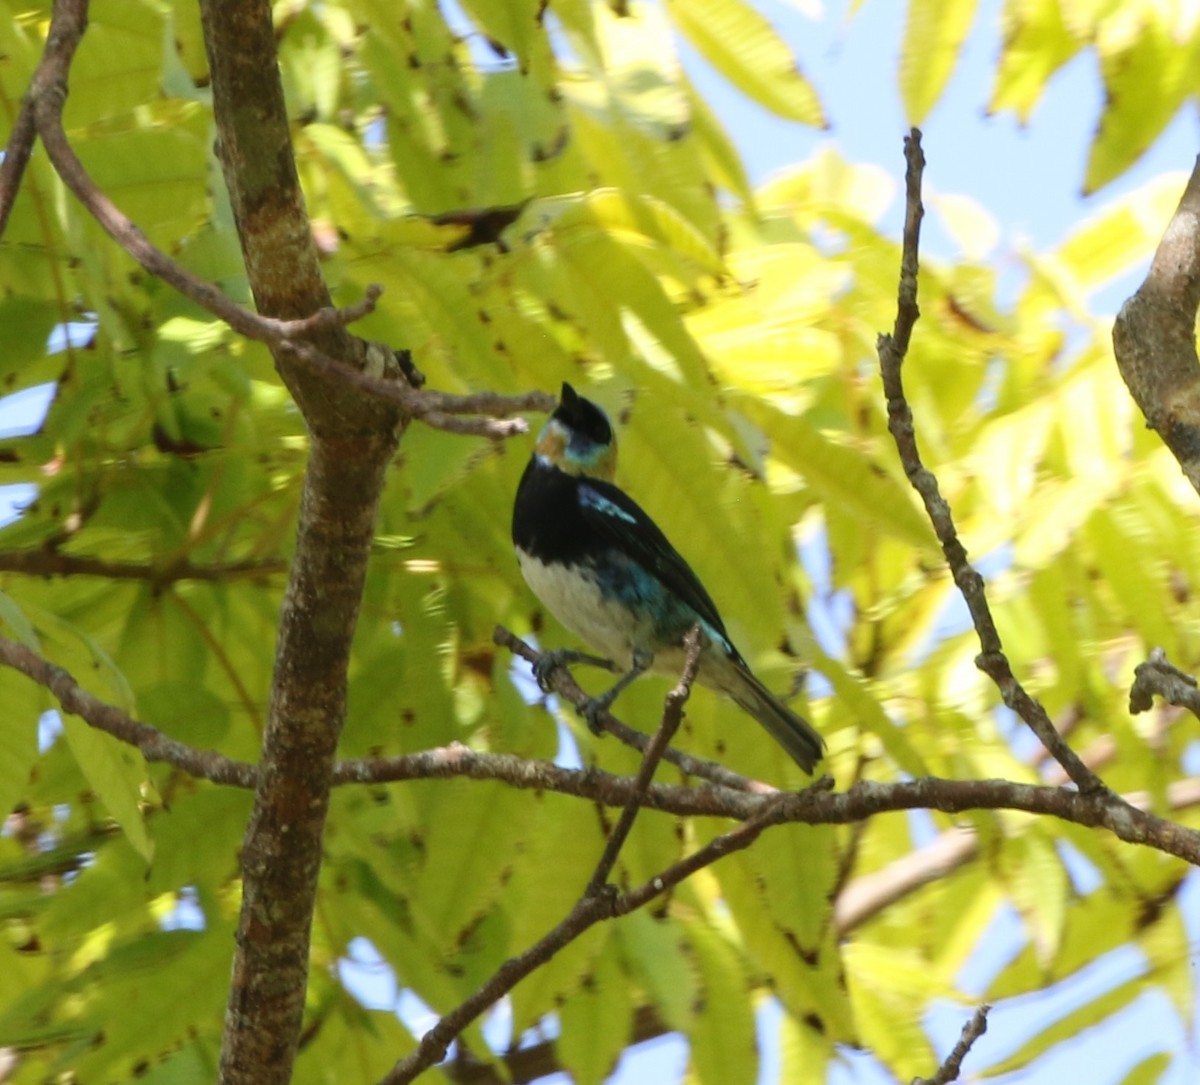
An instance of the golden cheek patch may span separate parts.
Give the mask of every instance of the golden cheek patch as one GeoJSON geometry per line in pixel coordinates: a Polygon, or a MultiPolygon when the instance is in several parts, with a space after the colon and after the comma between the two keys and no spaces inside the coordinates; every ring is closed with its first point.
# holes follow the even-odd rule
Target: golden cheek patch
{"type": "Polygon", "coordinates": [[[590,455],[580,456],[578,449],[571,451],[570,431],[556,420],[551,420],[541,432],[535,446],[535,454],[544,461],[571,475],[578,476],[583,475],[610,481],[614,478],[617,453],[615,439],[607,445],[594,445],[587,447],[590,455]]]}
{"type": "Polygon", "coordinates": [[[560,428],[551,424],[544,428],[537,441],[535,447],[536,454],[557,465],[563,464],[567,442],[567,436],[560,428]]]}

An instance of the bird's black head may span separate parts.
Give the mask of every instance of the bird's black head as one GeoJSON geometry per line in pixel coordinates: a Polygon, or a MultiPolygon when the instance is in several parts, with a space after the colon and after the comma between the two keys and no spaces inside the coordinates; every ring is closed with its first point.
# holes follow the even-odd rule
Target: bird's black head
{"type": "Polygon", "coordinates": [[[607,416],[595,403],[579,395],[569,383],[563,382],[559,404],[539,436],[534,454],[567,473],[611,480],[615,474],[616,444],[614,432],[607,416]]]}

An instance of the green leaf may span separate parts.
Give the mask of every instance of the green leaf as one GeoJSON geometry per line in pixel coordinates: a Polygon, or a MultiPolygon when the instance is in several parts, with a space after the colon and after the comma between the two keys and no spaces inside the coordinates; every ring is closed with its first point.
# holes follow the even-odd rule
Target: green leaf
{"type": "MultiPolygon", "coordinates": [[[[565,917],[578,900],[596,866],[605,843],[593,811],[583,809],[560,796],[546,794],[536,821],[539,831],[532,837],[504,897],[512,924],[510,942],[513,951],[521,951],[541,938],[565,917]]],[[[605,925],[599,923],[515,987],[512,996],[514,1034],[520,1034],[577,989],[610,936],[605,925]]]]}
{"type": "Polygon", "coordinates": [[[901,48],[899,85],[907,122],[915,126],[922,124],[941,96],[953,73],[961,50],[975,17],[977,0],[909,0],[904,40],[901,48]]]}
{"type": "Polygon", "coordinates": [[[1034,950],[1039,961],[1047,965],[1057,957],[1064,931],[1070,882],[1053,842],[1048,834],[1031,829],[1007,844],[1004,853],[1004,866],[1008,873],[1014,901],[1026,921],[1034,950]]]}
{"type": "Polygon", "coordinates": [[[708,61],[741,91],[762,105],[783,117],[818,127],[825,127],[826,121],[818,98],[812,87],[799,71],[793,56],[766,18],[742,0],[668,0],[668,10],[675,23],[708,61]]]}
{"type": "MultiPolygon", "coordinates": [[[[854,1038],[855,1026],[845,988],[841,951],[831,925],[827,923],[819,938],[803,943],[796,932],[817,926],[820,918],[789,916],[781,923],[747,855],[743,852],[714,867],[724,901],[738,929],[753,969],[771,975],[772,989],[788,1011],[799,1020],[816,1020],[825,1034],[837,1041],[849,1042],[854,1038]]],[[[706,827],[701,840],[712,831],[706,827]]]]}
{"type": "Polygon", "coordinates": [[[1200,37],[1194,28],[1190,48],[1181,48],[1176,39],[1172,16],[1160,14],[1147,4],[1136,22],[1113,17],[1096,43],[1106,94],[1106,103],[1090,150],[1083,189],[1086,195],[1095,192],[1136,163],[1194,92],[1195,53],[1200,46],[1200,37]]]}
{"type": "Polygon", "coordinates": [[[528,71],[537,40],[546,34],[542,24],[543,4],[538,0],[464,0],[463,8],[481,28],[496,49],[509,48],[516,54],[522,71],[528,71]]]}
{"type": "Polygon", "coordinates": [[[840,440],[836,433],[821,432],[807,417],[788,416],[777,410],[746,400],[745,411],[763,426],[764,432],[771,438],[774,455],[798,472],[822,499],[864,523],[873,524],[916,546],[931,549],[937,547],[936,538],[911,488],[880,468],[874,460],[858,448],[840,440]]]}
{"type": "Polygon", "coordinates": [[[696,90],[691,81],[685,79],[684,86],[687,94],[690,120],[705,155],[709,160],[720,184],[737,196],[751,211],[754,207],[755,199],[753,190],[737,147],[710,106],[696,90]]]}
{"type": "Polygon", "coordinates": [[[520,791],[497,784],[489,786],[456,781],[440,788],[432,806],[425,815],[428,825],[423,844],[426,861],[413,886],[414,919],[427,929],[436,946],[448,955],[463,939],[465,930],[491,906],[511,872],[514,851],[519,852],[525,844],[520,826],[533,816],[534,807],[520,791]]]}
{"type": "Polygon", "coordinates": [[[1048,256],[1069,273],[1082,294],[1098,289],[1145,260],[1158,243],[1160,226],[1168,220],[1177,202],[1185,180],[1183,173],[1170,173],[1156,178],[1124,197],[1107,205],[1072,231],[1055,253],[1048,256]]]}
{"type": "Polygon", "coordinates": [[[623,953],[626,969],[638,980],[665,1021],[674,1029],[682,1030],[686,1028],[699,991],[699,979],[694,958],[690,956],[684,936],[678,925],[665,916],[653,916],[648,909],[640,909],[621,919],[614,929],[614,936],[623,953]]]}
{"type": "Polygon", "coordinates": [[[197,104],[169,102],[152,108],[157,124],[102,131],[79,148],[79,154],[94,181],[133,222],[158,244],[167,246],[189,231],[207,208],[207,194],[204,182],[208,148],[208,118],[197,104]]]}
{"type": "Polygon", "coordinates": [[[600,1085],[608,1076],[629,1039],[632,1015],[627,979],[614,954],[608,951],[600,954],[578,991],[564,1002],[559,1012],[562,1031],[555,1046],[563,1065],[578,1085],[600,1085]]]}
{"type": "Polygon", "coordinates": [[[63,114],[68,130],[102,119],[116,117],[153,100],[157,95],[163,55],[163,6],[150,0],[131,0],[127,3],[104,3],[89,13],[89,27],[81,43],[71,71],[71,92],[63,114]]]}
{"type": "Polygon", "coordinates": [[[1082,1006],[1063,1015],[1040,1030],[1012,1054],[989,1067],[989,1073],[995,1075],[1010,1073],[1023,1069],[1040,1056],[1064,1041],[1077,1038],[1122,1010],[1137,998],[1145,989],[1145,979],[1138,977],[1126,981],[1088,1001],[1082,1006]]]}
{"type": "Polygon", "coordinates": [[[702,992],[689,1033],[692,1055],[692,1070],[702,1085],[752,1085],[758,1074],[758,1052],[755,1025],[751,1004],[747,996],[748,981],[733,949],[720,934],[699,923],[690,923],[687,928],[687,937],[697,960],[702,992]]]}
{"type": "Polygon", "coordinates": [[[837,874],[836,836],[833,827],[789,825],[783,831],[766,832],[745,855],[745,860],[753,870],[765,902],[778,928],[804,949],[815,951],[821,946],[828,924],[827,903],[834,891],[837,874]]]}
{"type": "Polygon", "coordinates": [[[140,755],[114,738],[96,730],[75,716],[65,715],[62,719],[68,743],[82,772],[113,818],[121,827],[130,843],[148,863],[152,858],[153,850],[140,807],[142,786],[145,780],[145,768],[140,755]]]}
{"type": "Polygon", "coordinates": [[[1172,1056],[1165,1052],[1160,1052],[1140,1060],[1121,1080],[1120,1085],[1155,1085],[1164,1081],[1168,1070],[1172,1062],[1172,1056]]]}
{"type": "Polygon", "coordinates": [[[40,642],[35,627],[23,610],[7,592],[0,592],[0,620],[8,633],[14,636],[23,646],[40,655],[41,651],[40,642]]]}
{"type": "Polygon", "coordinates": [[[863,942],[851,942],[845,950],[846,972],[856,1022],[863,1043],[893,1066],[901,1079],[911,1079],[937,1065],[938,1060],[913,1008],[915,1000],[924,1005],[929,999],[952,997],[954,993],[913,949],[902,946],[893,947],[863,942]]]}
{"type": "Polygon", "coordinates": [[[1081,49],[1082,41],[1069,31],[1063,16],[1061,0],[1009,0],[1004,7],[1001,30],[1003,43],[988,109],[990,113],[1012,108],[1023,125],[1027,124],[1051,77],[1081,49]]]}
{"type": "Polygon", "coordinates": [[[133,1077],[149,1052],[165,1052],[198,1033],[197,1023],[210,1021],[223,1007],[228,984],[228,941],[232,936],[232,929],[223,923],[208,931],[155,931],[114,947],[85,977],[91,981],[91,999],[101,1015],[103,1041],[75,1060],[74,1069],[90,1078],[105,1076],[116,1079],[133,1077]],[[188,998],[178,998],[178,982],[181,975],[188,978],[188,998]],[[145,1016],[127,1011],[132,1006],[153,1006],[156,1012],[145,1016]]]}
{"type": "Polygon", "coordinates": [[[990,985],[986,995],[989,1002],[1043,989],[1075,973],[1087,964],[1128,941],[1133,933],[1135,918],[1129,899],[1110,893],[1092,893],[1070,909],[1057,956],[1045,961],[1037,946],[1030,943],[1003,969],[990,985]]]}
{"type": "Polygon", "coordinates": [[[38,735],[39,717],[49,703],[49,696],[30,679],[9,667],[3,665],[0,669],[0,702],[4,708],[0,716],[0,819],[7,817],[26,793],[31,773],[38,756],[38,735]]]}
{"type": "Polygon", "coordinates": [[[834,1056],[834,1045],[811,1022],[799,1022],[785,1014],[780,1021],[779,1045],[780,1051],[780,1080],[791,1085],[826,1085],[829,1064],[834,1056]]]}

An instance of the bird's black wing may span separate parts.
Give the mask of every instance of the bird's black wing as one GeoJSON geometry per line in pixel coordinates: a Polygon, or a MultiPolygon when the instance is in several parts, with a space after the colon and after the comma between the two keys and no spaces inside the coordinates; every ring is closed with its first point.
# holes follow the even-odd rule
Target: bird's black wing
{"type": "Polygon", "coordinates": [[[614,485],[598,479],[586,478],[580,480],[577,490],[580,513],[595,537],[636,562],[693,610],[717,632],[728,640],[723,622],[712,599],[695,573],[645,511],[630,497],[614,485]]]}

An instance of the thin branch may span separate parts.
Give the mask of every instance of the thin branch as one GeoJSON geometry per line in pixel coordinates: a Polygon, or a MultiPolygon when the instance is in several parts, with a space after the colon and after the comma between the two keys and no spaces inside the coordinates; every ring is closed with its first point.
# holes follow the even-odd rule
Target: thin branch
{"type": "MultiPolygon", "coordinates": [[[[715,762],[693,757],[669,746],[663,754],[663,759],[674,765],[687,775],[704,779],[721,786],[755,794],[773,794],[778,790],[760,781],[751,780],[715,762]]],[[[644,754],[650,741],[649,736],[625,724],[609,713],[605,713],[600,722],[602,729],[622,742],[644,754]]],[[[548,677],[553,691],[573,705],[578,706],[587,700],[588,696],[565,667],[558,667],[548,677]]],[[[502,626],[497,625],[493,634],[493,642],[533,665],[542,655],[502,626]]]]}
{"type": "Polygon", "coordinates": [[[371,285],[360,302],[343,309],[326,307],[298,320],[282,320],[260,315],[232,301],[214,285],[199,278],[154,246],[140,229],[96,185],[76,155],[64,131],[62,113],[68,92],[68,71],[88,23],[88,0],[56,0],[45,50],[33,78],[28,97],[38,133],[59,176],[110,237],[148,271],[246,337],[274,344],[294,338],[307,338],[317,331],[355,321],[373,310],[382,288],[371,285]]]}
{"type": "Polygon", "coordinates": [[[0,238],[3,237],[26,168],[31,155],[36,133],[35,116],[31,98],[27,95],[22,101],[0,165],[0,238]]]}
{"type": "Polygon", "coordinates": [[[405,380],[386,380],[363,372],[330,356],[308,340],[322,331],[357,321],[374,310],[383,288],[369,284],[361,301],[343,308],[325,306],[310,315],[290,320],[261,315],[234,302],[213,284],[199,278],[152,244],[142,231],[96,185],[73,150],[62,125],[62,111],[68,91],[67,76],[73,54],[87,26],[87,0],[57,0],[47,44],[21,115],[30,114],[54,167],[66,185],[114,241],[149,272],[247,338],[263,342],[304,362],[308,368],[350,383],[374,397],[401,406],[407,415],[449,432],[500,439],[527,431],[524,419],[489,420],[527,410],[552,411],[556,400],[545,392],[509,397],[486,392],[463,396],[419,390],[405,380]],[[447,415],[480,414],[488,418],[448,419],[447,415]]]}
{"type": "Polygon", "coordinates": [[[959,1039],[945,1060],[931,1078],[915,1078],[912,1085],[945,1085],[958,1079],[962,1062],[974,1044],[987,1031],[987,1016],[991,1006],[985,1003],[979,1006],[971,1020],[964,1025],[959,1039]]]}
{"type": "Polygon", "coordinates": [[[586,895],[598,894],[606,884],[639,810],[657,767],[682,721],[683,709],[697,675],[701,645],[701,631],[698,625],[692,628],[685,638],[684,645],[686,652],[685,664],[680,681],[667,695],[660,725],[643,754],[643,759],[633,786],[633,792],[613,830],[609,835],[604,850],[585,892],[586,895]]]}
{"type": "Polygon", "coordinates": [[[770,799],[756,815],[734,829],[717,837],[691,855],[675,863],[628,893],[618,895],[609,886],[596,893],[585,893],[563,920],[529,949],[507,961],[469,997],[440,1019],[422,1038],[417,1048],[393,1067],[379,1085],[404,1085],[444,1058],[450,1043],[477,1017],[516,986],[519,982],[600,921],[618,917],[640,908],[698,871],[727,855],[750,846],[764,830],[776,820],[776,810],[788,797],[780,795],[770,799]]]}
{"type": "MultiPolygon", "coordinates": [[[[965,781],[925,778],[895,783],[859,782],[840,794],[815,786],[796,793],[763,792],[712,784],[697,787],[660,783],[649,783],[639,800],[642,806],[675,815],[752,819],[780,797],[788,802],[772,808],[778,821],[814,824],[852,824],[882,813],[924,808],[954,814],[977,810],[1008,809],[1049,816],[1087,827],[1103,827],[1125,842],[1148,846],[1200,866],[1200,832],[1148,813],[1152,796],[1138,792],[1119,799],[1104,793],[1085,794],[1068,788],[993,780],[965,781]]],[[[552,791],[618,807],[627,805],[636,793],[635,780],[594,769],[575,770],[510,754],[476,752],[458,744],[395,757],[340,760],[333,766],[332,783],[336,786],[456,777],[504,782],[523,790],[552,791]]],[[[164,761],[200,779],[241,788],[257,787],[258,767],[180,742],[83,690],[69,673],[16,642],[0,636],[0,663],[13,667],[53,693],[64,710],[141,751],[148,761],[164,761]]],[[[1168,803],[1177,810],[1200,805],[1200,781],[1175,781],[1168,790],[1168,803]]]]}
{"type": "Polygon", "coordinates": [[[167,762],[195,777],[242,788],[254,788],[259,772],[255,766],[233,760],[213,751],[201,750],[170,738],[157,729],[134,719],[114,706],[100,700],[82,688],[66,670],[50,663],[20,643],[0,636],[0,661],[14,668],[51,692],[58,701],[63,711],[83,718],[89,725],[139,749],[147,760],[167,762]]]}
{"type": "Polygon", "coordinates": [[[1129,704],[1131,713],[1136,714],[1149,710],[1153,705],[1153,699],[1156,694],[1169,704],[1188,709],[1193,715],[1200,717],[1200,693],[1196,678],[1170,663],[1162,649],[1155,647],[1147,661],[1140,664],[1135,668],[1135,678],[1130,690],[1129,704]]]}
{"type": "Polygon", "coordinates": [[[187,559],[159,565],[151,563],[118,562],[42,548],[29,548],[9,551],[0,551],[0,572],[12,572],[35,576],[93,576],[107,579],[144,581],[160,585],[186,580],[213,582],[266,578],[286,571],[287,563],[280,559],[255,559],[211,565],[196,565],[187,559]]]}
{"type": "Polygon", "coordinates": [[[459,395],[428,390],[423,393],[424,407],[430,411],[451,415],[478,414],[490,417],[505,417],[517,411],[537,411],[547,413],[552,412],[558,404],[556,396],[542,392],[534,392],[518,397],[505,396],[489,391],[459,395]]]}
{"type": "MultiPolygon", "coordinates": [[[[324,307],[306,317],[288,320],[261,315],[236,303],[214,285],[197,277],[153,245],[136,225],[122,213],[92,180],[75,154],[62,128],[61,105],[49,104],[59,101],[55,95],[38,98],[39,134],[56,171],[67,186],[114,241],[149,272],[247,338],[277,346],[294,339],[310,336],[319,330],[341,325],[360,318],[373,310],[381,288],[371,285],[361,301],[343,309],[324,307]]],[[[58,5],[71,4],[76,0],[58,0],[58,5]]]]}
{"type": "MultiPolygon", "coordinates": [[[[478,1059],[460,1042],[454,1061],[440,1066],[441,1071],[456,1085],[525,1085],[562,1071],[563,1067],[557,1056],[555,1039],[548,1040],[516,1048],[500,1055],[493,1061],[484,1062],[478,1059]]],[[[626,1048],[660,1037],[673,1030],[652,1006],[642,1005],[634,1009],[633,1022],[626,1044],[626,1048]]]]}
{"type": "Polygon", "coordinates": [[[528,423],[522,418],[506,419],[476,418],[463,418],[432,410],[425,410],[417,417],[425,424],[440,431],[466,436],[480,436],[493,440],[502,440],[529,432],[528,423]]]}
{"type": "Polygon", "coordinates": [[[978,856],[979,842],[975,829],[963,826],[945,831],[928,844],[896,859],[879,869],[854,878],[835,899],[833,917],[835,929],[841,937],[860,927],[885,909],[930,883],[940,880],[978,856]]]}
{"type": "Polygon", "coordinates": [[[908,479],[920,495],[953,576],[969,611],[982,648],[975,664],[995,682],[1005,703],[1029,726],[1082,792],[1107,791],[1102,781],[1082,761],[1059,734],[1042,705],[1025,690],[1012,671],[988,604],[983,578],[971,564],[956,529],[948,502],[941,494],[936,477],[923,465],[917,443],[913,417],[903,389],[902,368],[919,311],[917,302],[920,222],[923,216],[921,185],[924,163],[919,130],[913,129],[905,141],[906,163],[906,207],[897,313],[893,333],[880,335],[877,346],[888,413],[888,425],[908,479]]]}
{"type": "Polygon", "coordinates": [[[450,416],[473,413],[491,416],[506,416],[525,411],[552,411],[557,402],[552,395],[538,391],[512,396],[501,396],[494,393],[460,396],[415,389],[405,382],[383,380],[378,376],[353,367],[326,354],[309,343],[297,340],[285,340],[276,345],[314,372],[343,381],[378,399],[399,405],[407,415],[437,429],[464,435],[482,436],[495,441],[528,432],[528,426],[524,419],[495,417],[461,418],[450,416]]]}

